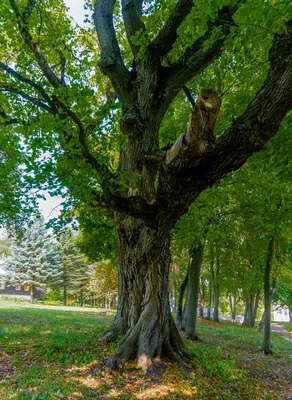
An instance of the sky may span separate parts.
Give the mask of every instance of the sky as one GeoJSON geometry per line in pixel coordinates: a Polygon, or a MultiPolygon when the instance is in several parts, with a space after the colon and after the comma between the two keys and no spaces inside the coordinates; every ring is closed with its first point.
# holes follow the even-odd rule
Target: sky
{"type": "MultiPolygon", "coordinates": [[[[43,192],[46,198],[46,200],[41,199],[38,201],[40,210],[44,217],[47,222],[51,218],[57,217],[60,210],[60,205],[62,200],[61,197],[52,197],[47,193],[43,192]]],[[[69,13],[72,17],[79,25],[83,25],[84,16],[86,12],[83,7],[84,3],[84,0],[64,0],[65,4],[69,7],[69,13]]]]}

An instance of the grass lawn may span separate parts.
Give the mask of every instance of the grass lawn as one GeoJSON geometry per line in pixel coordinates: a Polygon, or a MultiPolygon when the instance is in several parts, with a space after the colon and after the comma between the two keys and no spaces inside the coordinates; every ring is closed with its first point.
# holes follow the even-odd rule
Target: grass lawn
{"type": "Polygon", "coordinates": [[[284,326],[289,332],[292,332],[292,322],[281,322],[280,324],[284,326]]]}
{"type": "Polygon", "coordinates": [[[274,354],[264,358],[260,349],[262,337],[254,329],[242,328],[229,323],[217,324],[206,321],[200,321],[198,333],[203,341],[195,343],[188,342],[188,346],[194,357],[187,374],[167,362],[167,371],[159,378],[145,378],[134,362],[130,363],[116,371],[110,373],[102,370],[100,362],[114,351],[114,345],[106,345],[98,340],[98,334],[110,324],[112,317],[99,316],[97,312],[56,309],[44,309],[40,306],[21,306],[12,303],[0,302],[0,399],[36,400],[61,399],[71,400],[88,399],[166,399],[241,399],[287,399],[292,396],[292,343],[274,333],[272,337],[274,354]]]}

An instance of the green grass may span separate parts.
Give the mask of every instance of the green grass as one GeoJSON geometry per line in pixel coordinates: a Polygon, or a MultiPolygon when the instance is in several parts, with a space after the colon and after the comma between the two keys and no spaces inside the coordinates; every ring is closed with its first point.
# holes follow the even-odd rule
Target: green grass
{"type": "Polygon", "coordinates": [[[276,334],[272,336],[274,354],[264,358],[261,351],[262,336],[253,329],[239,327],[230,323],[216,324],[206,321],[200,321],[198,333],[202,340],[196,343],[186,342],[194,357],[189,367],[189,373],[185,374],[178,367],[166,362],[167,370],[159,379],[145,378],[133,362],[114,372],[104,372],[101,361],[114,351],[114,345],[106,345],[98,339],[98,334],[110,324],[112,317],[99,316],[97,312],[62,309],[44,309],[40,306],[32,306],[0,302],[0,399],[35,400],[64,399],[68,400],[91,399],[224,399],[287,399],[289,391],[292,398],[291,378],[292,374],[292,344],[276,334]]]}
{"type": "Polygon", "coordinates": [[[281,322],[280,324],[284,326],[289,332],[292,332],[292,322],[281,322]]]}

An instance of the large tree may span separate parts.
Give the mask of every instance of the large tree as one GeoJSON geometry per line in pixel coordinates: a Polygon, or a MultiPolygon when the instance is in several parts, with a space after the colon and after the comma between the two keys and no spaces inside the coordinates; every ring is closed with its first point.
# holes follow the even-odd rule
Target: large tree
{"type": "Polygon", "coordinates": [[[91,27],[74,32],[61,0],[3,0],[0,7],[1,38],[0,65],[1,124],[6,127],[18,125],[17,131],[33,149],[26,156],[43,167],[33,171],[44,183],[54,180],[49,170],[55,168],[59,177],[79,204],[103,209],[116,218],[118,233],[119,263],[119,302],[117,315],[106,337],[124,335],[114,356],[106,363],[109,368],[135,357],[144,371],[150,373],[155,370],[154,357],[165,356],[177,361],[187,358],[188,354],[170,313],[168,289],[170,230],[200,193],[228,173],[241,167],[252,153],[259,151],[278,130],[281,122],[292,106],[292,23],[289,19],[290,6],[279,1],[207,1],[179,0],[175,1],[109,0],[94,0],[93,18],[98,40],[98,47],[91,27]],[[183,89],[193,105],[187,128],[174,144],[162,149],[160,133],[164,118],[183,89]],[[209,88],[221,71],[233,79],[231,97],[237,101],[230,109],[222,104],[228,117],[219,124],[218,138],[214,137],[214,127],[222,101],[213,89],[201,89],[195,102],[186,84],[204,71],[199,81],[209,88]],[[119,146],[119,162],[114,160],[119,146]],[[56,164],[47,156],[55,156],[56,164]],[[100,70],[95,69],[98,57],[100,70]],[[241,98],[236,97],[237,90],[242,94],[241,98]]]}

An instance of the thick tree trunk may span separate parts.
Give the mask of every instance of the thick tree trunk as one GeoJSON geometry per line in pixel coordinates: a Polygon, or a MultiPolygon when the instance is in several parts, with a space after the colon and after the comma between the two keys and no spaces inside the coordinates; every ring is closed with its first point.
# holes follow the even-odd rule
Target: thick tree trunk
{"type": "Polygon", "coordinates": [[[137,359],[138,364],[144,372],[151,375],[156,373],[156,365],[153,359],[165,356],[182,364],[182,360],[189,357],[182,339],[171,315],[169,301],[168,280],[170,256],[169,251],[170,237],[168,232],[152,230],[136,220],[120,225],[118,231],[119,265],[119,297],[118,310],[113,324],[108,331],[103,334],[104,339],[112,339],[122,335],[121,343],[116,350],[116,354],[106,361],[105,366],[110,369],[115,368],[118,364],[123,363],[131,359],[137,359]]]}
{"type": "Polygon", "coordinates": [[[188,273],[188,287],[186,305],[183,318],[183,326],[185,330],[185,335],[187,339],[193,340],[197,340],[198,338],[196,334],[196,322],[198,302],[200,281],[200,276],[201,268],[203,257],[203,252],[204,248],[203,244],[199,244],[199,246],[192,249],[191,258],[188,273]]]}
{"type": "Polygon", "coordinates": [[[270,323],[271,325],[271,310],[270,291],[271,287],[270,282],[270,278],[272,265],[272,261],[274,249],[274,238],[272,235],[269,241],[267,257],[265,272],[264,283],[264,303],[265,307],[264,326],[264,331],[263,350],[266,355],[272,353],[270,344],[271,328],[270,323]]]}
{"type": "Polygon", "coordinates": [[[185,291],[187,287],[188,281],[188,271],[183,282],[180,287],[179,292],[178,302],[177,309],[176,318],[176,322],[179,328],[181,328],[182,323],[183,309],[183,299],[185,291]]]}

